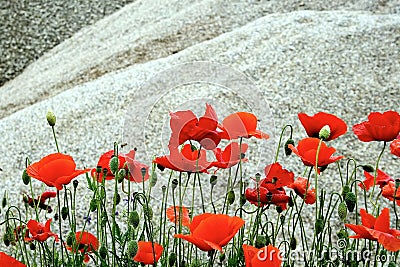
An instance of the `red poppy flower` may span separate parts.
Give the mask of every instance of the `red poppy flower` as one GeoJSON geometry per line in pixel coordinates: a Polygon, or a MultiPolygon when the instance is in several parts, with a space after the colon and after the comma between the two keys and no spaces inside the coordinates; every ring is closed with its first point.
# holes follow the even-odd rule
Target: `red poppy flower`
{"type": "Polygon", "coordinates": [[[292,184],[288,186],[289,188],[294,189],[295,193],[303,199],[304,199],[305,203],[308,204],[314,204],[316,200],[316,196],[315,189],[308,189],[310,186],[308,179],[302,177],[298,177],[292,184]],[[308,182],[308,186],[307,188],[307,184],[308,182]],[[305,196],[305,200],[304,198],[305,196]]]}
{"type": "Polygon", "coordinates": [[[394,201],[395,200],[398,206],[399,205],[400,207],[400,188],[396,189],[398,190],[396,192],[395,182],[390,182],[382,188],[382,196],[390,200],[390,201],[394,201]]]}
{"type": "Polygon", "coordinates": [[[400,250],[400,231],[398,230],[389,228],[390,226],[390,216],[388,208],[384,208],[381,213],[376,219],[373,215],[367,213],[366,210],[362,209],[360,211],[362,225],[346,224],[344,225],[354,231],[357,234],[354,236],[349,237],[358,239],[360,238],[378,241],[386,249],[390,251],[395,252],[400,250]]]}
{"type": "Polygon", "coordinates": [[[238,142],[233,142],[226,146],[224,150],[220,149],[222,148],[217,148],[213,151],[215,155],[217,161],[213,162],[212,166],[216,167],[219,169],[224,169],[229,168],[239,163],[239,161],[245,162],[249,159],[244,159],[246,158],[241,159],[242,155],[247,152],[248,146],[249,145],[242,143],[241,146],[238,142]]]}
{"type": "Polygon", "coordinates": [[[294,181],[294,173],[289,171],[285,169],[277,162],[265,167],[265,172],[266,178],[262,179],[259,183],[258,188],[247,188],[245,192],[246,199],[251,203],[255,205],[263,206],[273,204],[280,207],[285,210],[290,199],[283,187],[292,184],[294,181]]]}
{"type": "Polygon", "coordinates": [[[89,253],[93,251],[97,251],[99,247],[99,242],[97,238],[92,234],[88,232],[82,232],[78,231],[80,232],[76,232],[75,238],[76,238],[77,249],[73,250],[73,248],[67,245],[67,249],[70,251],[73,251],[75,254],[78,250],[80,253],[84,253],[84,262],[86,262],[87,263],[90,259],[87,253],[89,253]]]}
{"type": "Polygon", "coordinates": [[[245,260],[245,267],[281,267],[282,260],[279,249],[271,245],[264,247],[259,249],[249,245],[243,244],[242,246],[244,254],[245,260]]]}
{"type": "Polygon", "coordinates": [[[223,214],[217,214],[205,213],[194,217],[189,227],[190,229],[190,235],[177,234],[173,236],[176,238],[181,238],[186,240],[192,243],[196,246],[201,250],[206,251],[210,251],[214,249],[222,252],[222,247],[228,244],[230,240],[234,237],[241,227],[245,224],[244,220],[237,216],[231,217],[227,215],[223,214]]]}
{"type": "Polygon", "coordinates": [[[158,157],[152,162],[157,164],[163,168],[167,168],[173,170],[183,172],[207,172],[208,168],[212,167],[211,163],[207,161],[206,156],[206,151],[203,149],[199,150],[195,150],[190,144],[185,144],[180,152],[177,148],[170,147],[170,155],[158,157]]]}
{"type": "Polygon", "coordinates": [[[190,223],[189,211],[186,207],[172,206],[166,210],[167,217],[169,220],[177,225],[179,225],[180,216],[180,212],[182,209],[182,223],[181,221],[182,226],[189,227],[190,223]]]}
{"type": "Polygon", "coordinates": [[[206,110],[204,115],[198,119],[194,113],[190,110],[184,111],[178,111],[174,113],[170,113],[171,118],[170,121],[170,125],[172,132],[170,140],[169,145],[173,147],[177,147],[182,144],[188,140],[193,140],[197,141],[206,149],[214,149],[219,143],[221,139],[216,131],[218,122],[217,115],[215,111],[211,105],[206,104],[206,110]]]}
{"type": "MultiPolygon", "coordinates": [[[[128,174],[127,179],[133,182],[142,182],[143,178],[142,173],[142,168],[146,168],[146,172],[144,178],[145,182],[149,177],[148,166],[139,162],[135,160],[135,156],[136,152],[135,150],[131,150],[128,154],[119,153],[118,158],[119,164],[118,168],[121,169],[125,168],[128,174]]],[[[111,159],[114,155],[114,150],[110,150],[102,155],[98,161],[97,165],[103,169],[107,169],[106,180],[114,179],[114,176],[111,171],[109,165],[111,159]]],[[[102,182],[103,173],[96,173],[96,168],[91,170],[92,177],[96,177],[98,182],[102,182]]]]}
{"type": "Polygon", "coordinates": [[[139,241],[138,244],[138,249],[137,253],[133,259],[134,261],[139,262],[145,264],[154,264],[158,261],[161,256],[163,251],[163,247],[159,244],[154,242],[154,243],[147,241],[139,241]],[[153,249],[154,246],[154,251],[153,249]]]}
{"type": "Polygon", "coordinates": [[[45,201],[50,198],[55,198],[57,194],[55,191],[45,191],[43,194],[36,199],[34,199],[28,196],[24,195],[23,200],[26,203],[33,208],[37,206],[41,209],[46,210],[49,212],[51,212],[51,207],[45,204],[45,201]]]}
{"type": "Polygon", "coordinates": [[[52,232],[51,233],[50,226],[52,219],[48,219],[45,224],[40,223],[34,220],[30,220],[27,224],[27,228],[29,229],[29,232],[32,237],[30,239],[29,237],[25,238],[25,241],[29,242],[30,241],[36,240],[42,242],[46,241],[49,237],[54,236],[56,241],[59,241],[57,234],[56,234],[52,232]]]}
{"type": "Polygon", "coordinates": [[[319,133],[322,128],[327,125],[330,129],[330,133],[329,137],[324,141],[329,141],[335,139],[340,136],[346,133],[347,129],[346,123],[342,120],[334,115],[324,112],[320,112],[312,116],[309,116],[304,113],[299,113],[298,116],[299,119],[306,131],[308,136],[311,137],[319,138],[319,133]]]}
{"type": "Polygon", "coordinates": [[[400,157],[400,134],[397,138],[392,141],[390,145],[390,149],[392,154],[397,156],[400,157]]]}
{"type": "MultiPolygon", "coordinates": [[[[300,157],[303,162],[306,166],[315,166],[317,152],[320,141],[320,139],[316,138],[306,138],[299,141],[297,148],[290,144],[288,146],[296,155],[300,157]]],[[[318,157],[318,167],[325,167],[330,164],[343,158],[343,156],[332,156],[336,151],[336,149],[332,147],[329,147],[322,141],[318,157]]]]}
{"type": "Polygon", "coordinates": [[[217,126],[222,130],[219,134],[222,139],[232,140],[233,139],[238,139],[239,137],[248,138],[253,136],[260,139],[264,138],[265,139],[269,138],[268,134],[264,133],[257,129],[257,117],[251,113],[243,112],[238,112],[232,114],[228,116],[223,120],[222,124],[217,126]]]}
{"type": "Polygon", "coordinates": [[[8,255],[3,252],[0,252],[0,266],[5,267],[26,267],[26,265],[12,257],[8,255]]]}
{"type": "Polygon", "coordinates": [[[17,226],[14,230],[14,236],[16,241],[19,241],[20,237],[23,237],[25,241],[25,238],[29,238],[29,231],[30,230],[26,229],[26,225],[19,225],[21,226],[17,226]]]}
{"type": "MultiPolygon", "coordinates": [[[[384,172],[378,169],[377,172],[376,182],[375,185],[379,185],[381,189],[391,181],[393,181],[395,180],[384,172]]],[[[359,185],[362,189],[363,188],[363,184],[364,183],[366,191],[367,189],[367,192],[370,188],[370,187],[374,186],[374,175],[373,175],[366,171],[364,171],[364,174],[366,178],[367,179],[362,183],[359,183],[359,185]]]]}
{"type": "Polygon", "coordinates": [[[47,185],[51,187],[55,187],[59,190],[62,190],[62,186],[70,183],[72,179],[86,172],[90,171],[90,169],[76,170],[76,164],[71,156],[59,153],[55,153],[47,156],[43,158],[38,162],[33,163],[32,165],[28,166],[27,171],[28,175],[43,182],[47,185]]]}
{"type": "Polygon", "coordinates": [[[353,126],[353,130],[354,134],[358,137],[360,141],[366,142],[375,141],[391,141],[395,139],[399,135],[400,131],[400,115],[395,111],[387,111],[383,113],[375,112],[371,112],[368,117],[368,121],[357,124],[353,126]]]}

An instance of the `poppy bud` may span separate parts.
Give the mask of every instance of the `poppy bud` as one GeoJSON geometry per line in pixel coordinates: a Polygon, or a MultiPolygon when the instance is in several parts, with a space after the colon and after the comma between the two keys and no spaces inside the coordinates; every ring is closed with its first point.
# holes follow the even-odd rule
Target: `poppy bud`
{"type": "Polygon", "coordinates": [[[219,259],[220,263],[223,263],[226,257],[226,254],[225,253],[221,253],[219,256],[219,259]]]}
{"type": "Polygon", "coordinates": [[[137,253],[138,249],[138,245],[136,241],[132,240],[130,241],[129,242],[127,248],[127,254],[129,258],[134,258],[137,253]]]}
{"type": "Polygon", "coordinates": [[[168,262],[169,266],[174,266],[175,263],[177,259],[177,255],[173,252],[168,256],[168,262]]]}
{"type": "Polygon", "coordinates": [[[27,173],[26,168],[23,172],[22,176],[22,180],[25,185],[28,185],[30,182],[30,177],[27,173]]]}
{"type": "Polygon", "coordinates": [[[210,178],[210,183],[213,187],[217,182],[217,176],[216,175],[212,175],[210,178]]]}
{"type": "Polygon", "coordinates": [[[146,218],[147,218],[151,221],[153,218],[153,211],[151,207],[151,206],[146,205],[144,206],[143,207],[143,212],[146,218]]]}
{"type": "Polygon", "coordinates": [[[125,177],[126,177],[127,173],[125,169],[120,169],[117,174],[116,177],[117,175],[117,179],[118,183],[124,182],[123,181],[125,177]]]}
{"type": "Polygon", "coordinates": [[[295,250],[297,246],[297,241],[295,237],[293,235],[290,240],[290,248],[293,250],[295,250]]]}
{"type": "Polygon", "coordinates": [[[373,170],[375,170],[373,166],[369,164],[365,165],[362,165],[363,170],[368,172],[371,173],[375,171],[373,170]]]}
{"type": "Polygon", "coordinates": [[[161,188],[164,195],[167,187],[164,185],[161,187],[161,188]]]}
{"type": "Polygon", "coordinates": [[[59,216],[57,212],[54,216],[54,220],[57,221],[59,218],[59,216]]]}
{"type": "Polygon", "coordinates": [[[282,207],[278,206],[276,206],[276,210],[279,214],[283,212],[283,211],[282,207]]]}
{"type": "Polygon", "coordinates": [[[73,186],[75,190],[78,186],[79,182],[78,180],[74,180],[73,182],[73,186]]]}
{"type": "Polygon", "coordinates": [[[68,207],[62,207],[61,212],[61,216],[63,220],[67,220],[66,219],[68,216],[69,211],[68,207]]]}
{"type": "Polygon", "coordinates": [[[112,174],[115,175],[117,174],[119,167],[119,160],[117,156],[113,156],[110,161],[109,163],[109,167],[112,174]]]}
{"type": "Polygon", "coordinates": [[[176,190],[174,189],[178,186],[178,182],[179,183],[177,179],[173,179],[172,182],[172,186],[171,184],[172,190],[176,190]]]}
{"type": "Polygon", "coordinates": [[[97,166],[96,169],[96,173],[99,174],[102,172],[102,167],[101,166],[97,166]]]}
{"type": "Polygon", "coordinates": [[[283,225],[285,222],[285,217],[286,216],[282,215],[280,217],[281,224],[283,225]]]}
{"type": "Polygon", "coordinates": [[[75,237],[75,234],[73,232],[69,232],[66,239],[66,242],[69,247],[72,247],[75,237]]]}
{"type": "Polygon", "coordinates": [[[247,200],[244,194],[241,194],[240,199],[240,206],[243,206],[245,204],[247,200]]]}
{"type": "Polygon", "coordinates": [[[395,181],[395,188],[398,189],[400,185],[400,179],[397,178],[395,181]]]}
{"type": "Polygon", "coordinates": [[[106,246],[102,245],[99,250],[99,254],[102,259],[106,259],[108,252],[106,246]]]}
{"type": "Polygon", "coordinates": [[[337,210],[340,220],[344,222],[347,216],[347,207],[345,202],[341,202],[338,207],[338,210],[337,210]]]}
{"type": "Polygon", "coordinates": [[[51,127],[55,126],[56,122],[56,117],[54,113],[50,110],[49,110],[46,115],[46,118],[48,123],[51,127]]]}
{"type": "Polygon", "coordinates": [[[36,246],[32,241],[29,246],[31,250],[35,250],[36,248],[36,246]]]}
{"type": "Polygon", "coordinates": [[[266,237],[261,235],[257,235],[255,242],[255,247],[259,249],[265,247],[267,245],[267,241],[266,237]]]}
{"type": "Polygon", "coordinates": [[[328,139],[331,133],[331,131],[329,125],[324,125],[326,126],[323,126],[319,132],[319,138],[323,140],[324,140],[328,139]]]}
{"type": "Polygon", "coordinates": [[[348,185],[344,185],[342,189],[342,196],[345,197],[346,196],[349,191],[350,193],[350,187],[348,185]]]}
{"type": "Polygon", "coordinates": [[[142,167],[144,168],[141,168],[142,179],[144,179],[145,175],[146,177],[146,172],[147,172],[146,168],[142,167]]]}
{"type": "Polygon", "coordinates": [[[90,211],[93,212],[97,209],[97,205],[98,203],[96,198],[92,198],[94,199],[91,199],[90,204],[90,211]]]}
{"type": "Polygon", "coordinates": [[[292,198],[293,197],[289,197],[288,204],[289,207],[293,207],[294,206],[294,202],[292,198]]]}
{"type": "Polygon", "coordinates": [[[2,201],[2,207],[5,208],[7,204],[7,191],[5,191],[4,194],[2,201]]]}
{"type": "Polygon", "coordinates": [[[355,207],[356,201],[356,197],[354,193],[352,192],[348,192],[345,197],[345,201],[348,209],[350,212],[353,212],[355,207]]]}
{"type": "Polygon", "coordinates": [[[4,234],[3,239],[4,244],[8,247],[10,244],[14,242],[14,234],[10,227],[7,227],[4,234]]]}
{"type": "Polygon", "coordinates": [[[256,173],[255,177],[257,184],[259,182],[261,178],[261,174],[260,173],[256,173]]]}
{"type": "Polygon", "coordinates": [[[295,143],[294,140],[289,138],[285,143],[284,147],[285,155],[288,156],[292,154],[292,150],[289,148],[289,144],[293,145],[294,147],[295,143]]]}
{"type": "Polygon", "coordinates": [[[232,190],[228,192],[227,195],[227,201],[228,205],[230,205],[234,203],[235,199],[235,194],[233,190],[232,190]]]}
{"type": "Polygon", "coordinates": [[[349,235],[347,231],[345,230],[347,229],[342,228],[337,234],[338,238],[341,239],[347,240],[349,239],[349,235]]]}
{"type": "Polygon", "coordinates": [[[154,172],[153,172],[150,178],[150,183],[149,181],[150,187],[154,187],[156,184],[158,180],[157,174],[154,172]]]}
{"type": "Polygon", "coordinates": [[[117,194],[114,194],[114,198],[113,199],[116,205],[118,205],[120,202],[121,198],[119,193],[115,193],[117,194]]]}
{"type": "Polygon", "coordinates": [[[132,211],[129,215],[129,224],[135,228],[137,228],[139,224],[139,215],[137,211],[136,210],[132,211]]]}
{"type": "Polygon", "coordinates": [[[322,233],[322,232],[324,228],[324,222],[323,218],[320,218],[316,220],[315,225],[315,230],[317,235],[321,233],[322,233]]]}

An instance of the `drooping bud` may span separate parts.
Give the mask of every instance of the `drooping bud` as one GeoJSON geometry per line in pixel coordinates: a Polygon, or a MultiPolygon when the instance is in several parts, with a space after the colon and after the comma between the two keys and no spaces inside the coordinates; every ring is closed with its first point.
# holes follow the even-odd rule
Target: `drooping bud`
{"type": "Polygon", "coordinates": [[[331,129],[330,129],[329,125],[324,125],[326,126],[323,126],[319,132],[319,138],[323,140],[327,140],[329,137],[331,133],[331,129]]]}
{"type": "Polygon", "coordinates": [[[122,168],[122,169],[119,170],[117,174],[117,179],[118,183],[120,183],[126,178],[127,172],[126,170],[122,168]]]}
{"type": "Polygon", "coordinates": [[[346,196],[349,191],[350,193],[350,187],[348,185],[344,185],[342,189],[342,197],[345,197],[346,196]]]}
{"type": "Polygon", "coordinates": [[[255,177],[257,184],[259,182],[261,178],[261,174],[260,173],[256,173],[255,177]]]}
{"type": "Polygon", "coordinates": [[[346,219],[347,215],[347,207],[345,202],[341,202],[338,207],[338,210],[337,211],[340,219],[343,223],[346,219]]]}
{"type": "Polygon", "coordinates": [[[350,212],[353,212],[356,204],[356,197],[354,193],[352,192],[348,192],[345,197],[345,200],[347,207],[350,212]]]}
{"type": "Polygon", "coordinates": [[[337,234],[337,235],[339,239],[343,239],[347,240],[349,239],[349,235],[346,229],[342,228],[337,234]]]}
{"type": "Polygon", "coordinates": [[[54,111],[49,110],[46,115],[46,118],[48,123],[51,127],[55,126],[56,122],[56,117],[54,113],[52,112],[54,111]]]}
{"type": "Polygon", "coordinates": [[[295,144],[294,140],[289,138],[285,143],[284,147],[285,155],[288,156],[292,154],[292,150],[289,147],[290,144],[294,146],[295,144]]]}
{"type": "Polygon", "coordinates": [[[177,259],[177,255],[173,252],[168,256],[168,262],[169,266],[174,266],[175,263],[177,259]]]}
{"type": "Polygon", "coordinates": [[[4,194],[2,201],[2,208],[5,208],[7,204],[7,191],[5,191],[4,194]]]}
{"type": "Polygon", "coordinates": [[[171,184],[172,190],[175,190],[179,183],[177,179],[173,179],[172,182],[172,186],[171,184]]]}
{"type": "Polygon", "coordinates": [[[119,160],[117,156],[113,156],[110,161],[109,163],[109,167],[112,174],[115,175],[117,174],[119,167],[119,160]]]}
{"type": "Polygon", "coordinates": [[[98,202],[96,198],[92,198],[94,199],[91,199],[90,204],[90,211],[93,212],[97,209],[97,206],[98,202]]]}
{"type": "Polygon", "coordinates": [[[295,250],[297,246],[297,241],[295,237],[293,235],[290,240],[290,248],[293,250],[295,250]]]}
{"type": "Polygon", "coordinates": [[[364,165],[362,165],[363,170],[368,172],[371,173],[375,171],[374,167],[372,165],[368,164],[364,165]]]}
{"type": "Polygon", "coordinates": [[[120,203],[121,199],[120,195],[121,194],[118,193],[114,194],[114,198],[113,199],[116,205],[118,205],[120,203]]]}
{"type": "Polygon", "coordinates": [[[137,228],[139,224],[139,215],[137,211],[136,210],[132,211],[129,215],[129,224],[135,228],[137,228]]]}
{"type": "Polygon", "coordinates": [[[102,245],[99,250],[99,254],[102,259],[106,259],[108,253],[107,248],[106,246],[102,245]]]}
{"type": "Polygon", "coordinates": [[[210,183],[212,186],[216,185],[217,181],[217,176],[216,175],[212,175],[210,178],[210,183]]]}
{"type": "Polygon", "coordinates": [[[232,205],[234,203],[235,199],[235,194],[233,190],[230,190],[227,194],[227,201],[228,205],[232,205]]]}
{"type": "Polygon", "coordinates": [[[267,241],[266,237],[261,235],[257,235],[255,242],[255,247],[259,249],[265,247],[267,245],[267,241]]]}
{"type": "Polygon", "coordinates": [[[73,182],[73,186],[75,190],[78,186],[79,182],[78,180],[74,180],[73,182]]]}
{"type": "Polygon", "coordinates": [[[135,256],[137,253],[138,249],[138,245],[136,241],[132,240],[128,242],[127,253],[128,257],[131,258],[135,257],[135,256]]]}
{"type": "Polygon", "coordinates": [[[61,216],[63,220],[66,220],[68,216],[69,211],[68,207],[64,206],[63,208],[62,206],[61,212],[61,216]]]}
{"type": "Polygon", "coordinates": [[[398,177],[395,181],[395,187],[397,190],[400,186],[400,180],[398,177]]]}
{"type": "Polygon", "coordinates": [[[30,177],[27,173],[26,168],[23,172],[22,176],[22,180],[25,185],[28,185],[30,182],[30,177]]]}

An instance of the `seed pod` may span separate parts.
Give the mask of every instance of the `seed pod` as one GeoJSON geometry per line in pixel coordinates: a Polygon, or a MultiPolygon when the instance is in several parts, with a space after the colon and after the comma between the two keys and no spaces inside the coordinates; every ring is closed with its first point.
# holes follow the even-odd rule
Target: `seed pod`
{"type": "Polygon", "coordinates": [[[97,205],[98,203],[96,198],[92,198],[94,199],[91,199],[90,204],[90,211],[93,212],[97,209],[97,205]]]}
{"type": "Polygon", "coordinates": [[[73,186],[75,190],[78,186],[79,182],[78,180],[74,180],[73,182],[73,186]]]}
{"type": "Polygon", "coordinates": [[[178,183],[179,183],[177,179],[173,179],[172,182],[172,186],[171,184],[172,190],[175,190],[176,186],[177,188],[178,183]]]}
{"type": "Polygon", "coordinates": [[[345,202],[341,202],[338,207],[338,214],[341,221],[344,222],[347,216],[347,207],[345,202]]]}
{"type": "Polygon", "coordinates": [[[127,174],[127,171],[124,169],[120,169],[117,174],[117,179],[118,183],[121,183],[123,181],[127,174]]]}
{"type": "Polygon", "coordinates": [[[109,167],[112,174],[115,175],[117,174],[119,167],[119,160],[117,156],[113,156],[110,161],[109,163],[109,167]]]}
{"type": "Polygon", "coordinates": [[[289,144],[294,145],[295,145],[295,144],[294,140],[289,138],[285,143],[284,148],[286,157],[287,156],[288,156],[292,154],[292,150],[289,148],[289,144]]]}
{"type": "Polygon", "coordinates": [[[25,185],[28,185],[30,182],[30,177],[27,173],[26,168],[23,172],[22,176],[22,180],[25,185]]]}
{"type": "Polygon", "coordinates": [[[319,138],[323,140],[324,140],[328,139],[331,133],[331,131],[329,125],[324,125],[326,126],[323,126],[319,132],[319,138]]]}
{"type": "Polygon", "coordinates": [[[347,207],[350,212],[353,212],[356,204],[356,197],[354,193],[352,192],[348,192],[345,197],[345,200],[347,207]]]}
{"type": "Polygon", "coordinates": [[[49,125],[53,127],[54,125],[55,127],[56,121],[56,117],[54,113],[52,112],[54,111],[49,110],[46,115],[46,118],[49,125]]]}
{"type": "Polygon", "coordinates": [[[350,193],[350,187],[348,185],[344,185],[342,189],[342,196],[345,197],[346,196],[349,191],[350,193]]]}
{"type": "Polygon", "coordinates": [[[69,211],[68,207],[64,206],[66,207],[62,207],[61,212],[61,216],[63,220],[66,220],[68,216],[69,211]]]}
{"type": "Polygon", "coordinates": [[[217,176],[216,175],[212,175],[210,178],[210,184],[214,186],[217,182],[217,176]]]}
{"type": "Polygon", "coordinates": [[[137,211],[136,210],[132,211],[129,215],[129,224],[135,228],[137,228],[139,224],[139,215],[137,211]]]}
{"type": "Polygon", "coordinates": [[[372,165],[368,164],[364,165],[362,165],[363,170],[371,173],[375,171],[374,167],[372,165]]]}

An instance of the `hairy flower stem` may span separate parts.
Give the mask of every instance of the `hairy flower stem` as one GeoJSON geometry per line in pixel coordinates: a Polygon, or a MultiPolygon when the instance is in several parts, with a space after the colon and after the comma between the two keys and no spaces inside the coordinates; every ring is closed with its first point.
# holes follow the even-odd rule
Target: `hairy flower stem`
{"type": "Polygon", "coordinates": [[[58,211],[59,219],[58,217],[59,227],[59,231],[60,237],[59,235],[60,240],[61,250],[62,262],[64,262],[64,246],[62,230],[61,219],[61,211],[60,194],[60,190],[57,190],[57,195],[58,207],[58,211]]]}
{"type": "Polygon", "coordinates": [[[374,194],[374,191],[376,183],[377,177],[377,173],[380,161],[386,146],[386,141],[384,141],[382,149],[377,159],[374,172],[374,183],[372,189],[372,191],[370,197],[370,201],[374,207],[374,211],[378,208],[377,205],[377,201],[375,202],[372,201],[372,198],[374,194]]]}
{"type": "Polygon", "coordinates": [[[286,128],[290,127],[290,139],[292,139],[293,133],[293,129],[292,125],[285,125],[285,126],[282,130],[280,136],[279,142],[278,143],[277,150],[275,156],[275,161],[273,162],[277,162],[278,161],[279,153],[282,142],[283,135],[286,130],[286,128]]]}
{"type": "Polygon", "coordinates": [[[57,152],[60,153],[60,152],[57,140],[55,131],[55,127],[54,126],[50,126],[52,127],[53,136],[55,141],[57,152]]]}

